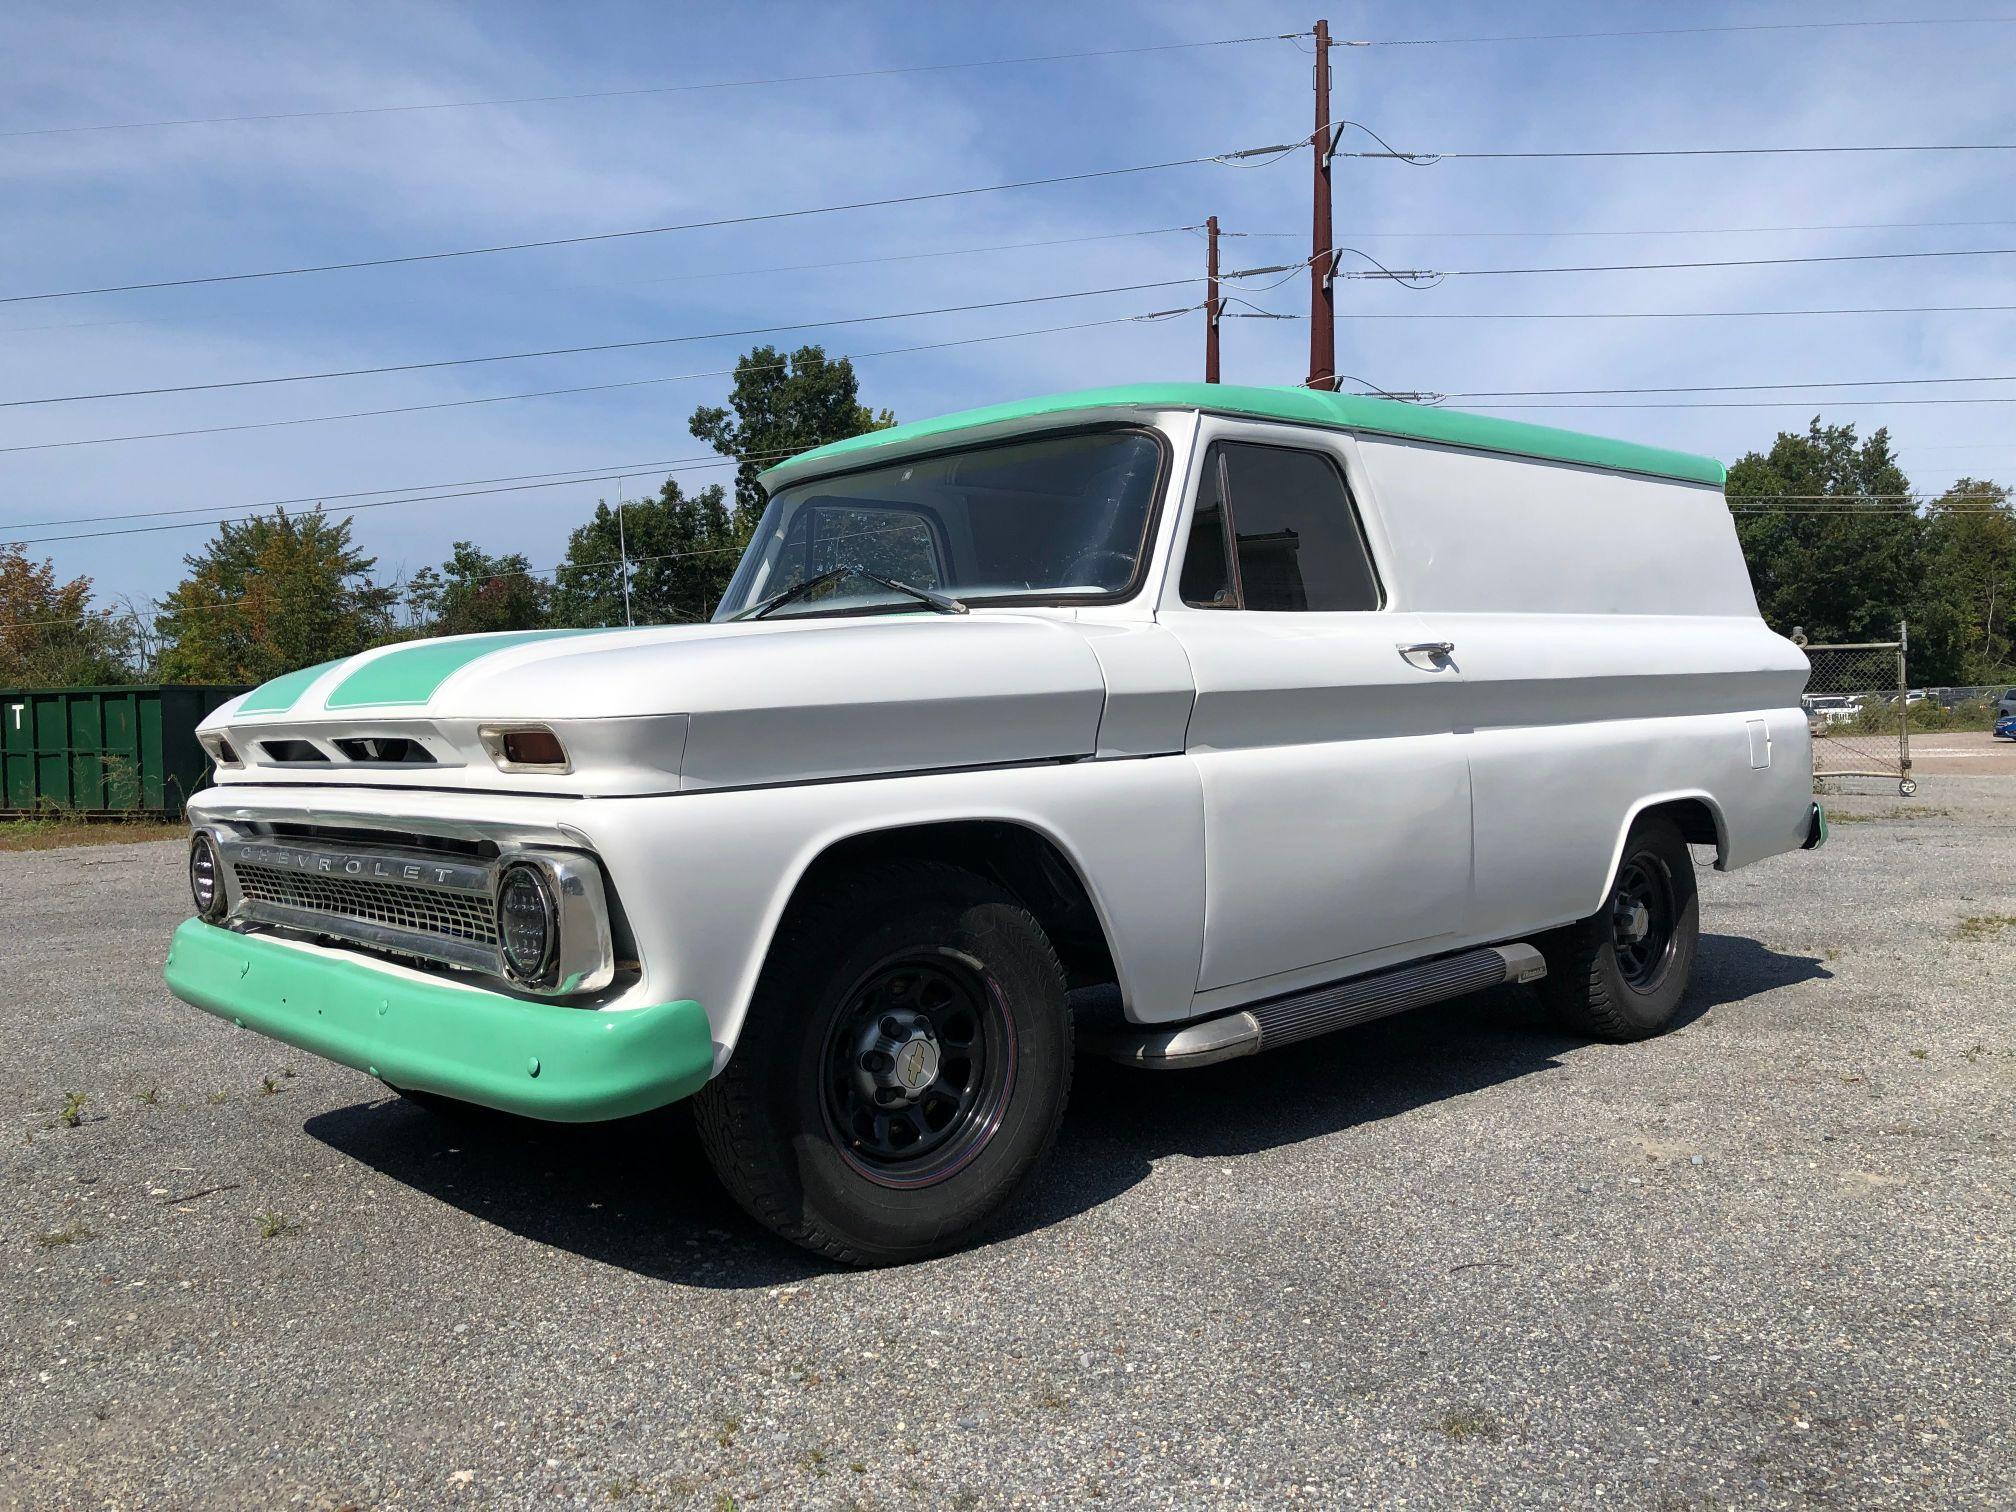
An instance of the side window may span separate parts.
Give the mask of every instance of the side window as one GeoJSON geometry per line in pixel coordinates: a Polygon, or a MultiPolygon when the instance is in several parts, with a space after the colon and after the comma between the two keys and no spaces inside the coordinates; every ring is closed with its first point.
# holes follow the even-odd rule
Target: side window
{"type": "Polygon", "coordinates": [[[1225,442],[1214,444],[1207,456],[1180,585],[1183,601],[1198,607],[1233,607],[1266,611],[1366,611],[1380,607],[1380,589],[1344,478],[1332,460],[1320,454],[1273,446],[1225,442]],[[1228,565],[1226,543],[1228,533],[1233,544],[1228,565]]]}

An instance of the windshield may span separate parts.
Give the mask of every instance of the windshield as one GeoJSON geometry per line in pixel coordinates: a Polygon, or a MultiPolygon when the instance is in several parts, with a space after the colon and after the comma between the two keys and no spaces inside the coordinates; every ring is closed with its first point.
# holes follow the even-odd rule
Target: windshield
{"type": "Polygon", "coordinates": [[[974,603],[994,599],[1069,603],[1115,596],[1134,584],[1144,550],[1160,471],[1161,445],[1148,431],[1116,430],[1069,434],[942,454],[785,487],[770,501],[714,618],[724,620],[835,569],[854,569],[768,612],[769,617],[861,612],[928,611],[921,600],[873,581],[878,577],[974,603]]]}

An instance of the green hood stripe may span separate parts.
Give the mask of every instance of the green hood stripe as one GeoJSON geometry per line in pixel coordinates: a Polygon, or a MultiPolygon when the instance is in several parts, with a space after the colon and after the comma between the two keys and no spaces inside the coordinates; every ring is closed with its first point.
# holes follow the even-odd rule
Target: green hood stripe
{"type": "Polygon", "coordinates": [[[366,660],[334,687],[324,702],[327,709],[425,705],[448,678],[483,656],[541,639],[595,633],[591,630],[546,630],[461,636],[421,642],[366,660]]]}
{"type": "Polygon", "coordinates": [[[239,706],[238,713],[277,713],[290,709],[306,688],[325,672],[339,664],[341,658],[283,674],[258,686],[239,706]]]}

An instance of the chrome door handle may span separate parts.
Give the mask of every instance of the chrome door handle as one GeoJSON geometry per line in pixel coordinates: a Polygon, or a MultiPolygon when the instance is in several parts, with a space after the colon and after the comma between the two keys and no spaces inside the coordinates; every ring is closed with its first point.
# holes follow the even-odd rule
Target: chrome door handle
{"type": "Polygon", "coordinates": [[[1452,641],[1439,641],[1402,645],[1397,648],[1402,657],[1424,655],[1446,658],[1452,656],[1455,648],[1452,641]]]}

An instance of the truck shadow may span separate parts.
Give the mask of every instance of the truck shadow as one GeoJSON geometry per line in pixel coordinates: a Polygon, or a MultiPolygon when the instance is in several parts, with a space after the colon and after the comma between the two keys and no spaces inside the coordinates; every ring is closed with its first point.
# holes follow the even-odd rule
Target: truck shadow
{"type": "MultiPolygon", "coordinates": [[[[1559,1067],[1559,1055],[1589,1042],[1554,1026],[1531,990],[1508,986],[1305,1043],[1289,1051],[1176,1074],[1149,1073],[1084,1059],[1057,1152],[1037,1190],[982,1243],[1014,1239],[1095,1208],[1145,1179],[1163,1156],[1229,1157],[1288,1146],[1559,1067]]],[[[466,1119],[444,1118],[392,1097],[350,1105],[310,1118],[305,1131],[333,1149],[388,1177],[520,1237],[664,1281],[726,1289],[777,1286],[836,1268],[769,1236],[739,1212],[712,1177],[688,1113],[682,1106],[615,1125],[552,1126],[473,1110],[466,1119]]],[[[1744,1004],[1779,987],[1832,975],[1814,958],[1778,953],[1745,936],[1703,935],[1696,982],[1678,1031],[1713,1009],[1744,1004]]]]}

